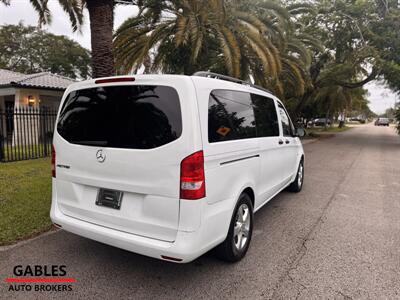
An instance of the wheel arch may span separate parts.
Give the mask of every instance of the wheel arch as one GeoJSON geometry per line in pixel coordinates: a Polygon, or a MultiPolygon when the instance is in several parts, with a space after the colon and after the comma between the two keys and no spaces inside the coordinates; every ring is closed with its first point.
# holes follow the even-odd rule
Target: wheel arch
{"type": "Polygon", "coordinates": [[[251,199],[251,201],[253,208],[254,211],[255,200],[255,196],[254,191],[251,187],[245,187],[247,188],[243,188],[245,189],[240,193],[238,198],[237,201],[239,201],[239,198],[241,194],[246,193],[251,199]]]}
{"type": "Polygon", "coordinates": [[[246,193],[250,197],[253,208],[253,210],[254,212],[255,198],[254,186],[250,183],[249,183],[242,185],[242,187],[241,187],[236,194],[235,199],[231,205],[230,212],[230,216],[229,222],[226,223],[226,227],[224,231],[225,233],[225,239],[228,232],[230,223],[233,217],[234,212],[239,200],[241,195],[244,193],[246,193]]]}

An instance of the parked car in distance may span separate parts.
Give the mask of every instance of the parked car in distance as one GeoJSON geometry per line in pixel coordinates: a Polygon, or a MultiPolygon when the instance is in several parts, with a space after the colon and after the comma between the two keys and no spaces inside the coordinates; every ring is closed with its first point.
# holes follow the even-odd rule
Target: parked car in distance
{"type": "Polygon", "coordinates": [[[349,118],[349,121],[354,122],[358,122],[362,124],[365,124],[366,123],[366,119],[367,118],[363,117],[357,116],[359,117],[353,117],[349,118]]]}
{"type": "Polygon", "coordinates": [[[330,126],[331,124],[331,120],[326,118],[317,118],[313,120],[312,123],[313,126],[323,126],[327,125],[330,126]]]}
{"type": "Polygon", "coordinates": [[[71,85],[65,92],[57,119],[53,143],[52,166],[52,194],[51,219],[55,225],[75,234],[137,253],[164,260],[181,263],[190,262],[216,246],[219,257],[228,261],[238,261],[246,254],[253,233],[253,214],[284,188],[297,193],[302,189],[304,178],[304,154],[299,135],[304,135],[304,130],[295,128],[282,102],[268,91],[233,78],[206,72],[192,76],[172,75],[141,75],[125,77],[111,77],[84,81],[71,85]]]}
{"type": "Polygon", "coordinates": [[[381,117],[377,118],[374,124],[376,125],[374,126],[389,126],[389,122],[390,123],[388,118],[384,118],[381,117]]]}

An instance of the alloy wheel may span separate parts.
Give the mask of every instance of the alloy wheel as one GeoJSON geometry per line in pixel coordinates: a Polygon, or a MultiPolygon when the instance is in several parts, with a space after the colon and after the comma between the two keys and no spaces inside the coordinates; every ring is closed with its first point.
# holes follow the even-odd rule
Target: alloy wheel
{"type": "Polygon", "coordinates": [[[241,204],[237,211],[236,216],[234,228],[233,241],[236,248],[236,249],[240,251],[245,248],[246,245],[248,240],[249,235],[251,218],[250,215],[250,210],[247,204],[241,204]]]}
{"type": "Polygon", "coordinates": [[[303,164],[301,163],[299,167],[297,177],[298,175],[298,186],[301,187],[303,182],[303,164]]]}

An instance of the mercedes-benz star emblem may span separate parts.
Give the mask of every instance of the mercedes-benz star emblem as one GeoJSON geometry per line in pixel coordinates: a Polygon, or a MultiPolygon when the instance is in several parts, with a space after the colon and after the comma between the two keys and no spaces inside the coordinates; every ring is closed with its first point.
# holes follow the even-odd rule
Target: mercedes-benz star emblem
{"type": "Polygon", "coordinates": [[[103,163],[105,161],[106,157],[106,156],[103,150],[101,149],[99,150],[98,150],[96,154],[96,159],[97,157],[98,162],[103,163]]]}

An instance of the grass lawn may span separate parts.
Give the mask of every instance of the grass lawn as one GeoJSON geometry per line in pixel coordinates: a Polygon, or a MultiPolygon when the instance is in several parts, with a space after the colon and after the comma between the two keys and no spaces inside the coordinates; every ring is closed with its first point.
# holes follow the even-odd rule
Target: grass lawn
{"type": "Polygon", "coordinates": [[[49,153],[51,153],[51,144],[43,145],[45,144],[33,145],[26,145],[12,146],[8,144],[7,143],[4,147],[4,151],[3,156],[4,154],[5,161],[20,160],[34,158],[49,156],[49,153]],[[45,155],[46,153],[47,151],[47,155],[45,155]]]}
{"type": "Polygon", "coordinates": [[[327,127],[327,129],[323,128],[325,127],[320,127],[306,128],[307,135],[316,136],[320,136],[321,134],[328,133],[336,133],[346,131],[352,128],[352,127],[345,126],[341,128],[340,128],[336,125],[335,125],[331,127],[327,127]]]}
{"type": "Polygon", "coordinates": [[[51,172],[50,159],[46,158],[10,163],[0,163],[0,245],[10,244],[18,240],[34,236],[51,228],[51,223],[49,215],[51,200],[51,172]]]}

